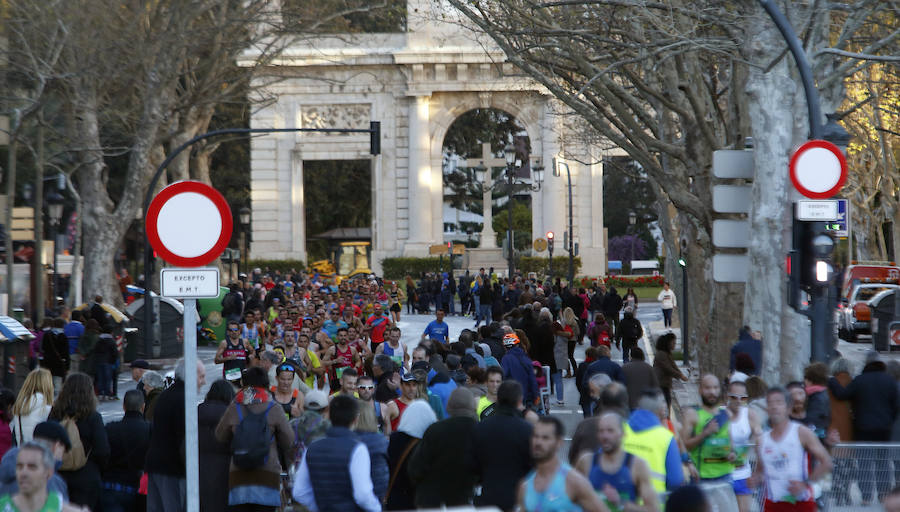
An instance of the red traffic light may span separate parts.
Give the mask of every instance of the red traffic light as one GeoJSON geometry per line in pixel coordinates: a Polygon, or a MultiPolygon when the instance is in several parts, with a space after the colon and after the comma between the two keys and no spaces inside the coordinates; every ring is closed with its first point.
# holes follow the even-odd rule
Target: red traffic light
{"type": "Polygon", "coordinates": [[[554,236],[554,234],[552,231],[548,231],[550,232],[547,232],[546,236],[548,240],[553,240],[554,236]]]}

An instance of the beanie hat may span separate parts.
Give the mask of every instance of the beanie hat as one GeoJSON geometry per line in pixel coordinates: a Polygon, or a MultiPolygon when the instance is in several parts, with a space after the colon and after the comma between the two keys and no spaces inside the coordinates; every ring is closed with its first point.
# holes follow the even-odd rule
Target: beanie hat
{"type": "Polygon", "coordinates": [[[447,404],[447,412],[450,417],[474,417],[476,404],[474,396],[471,391],[466,388],[461,387],[457,387],[450,394],[447,404]]]}

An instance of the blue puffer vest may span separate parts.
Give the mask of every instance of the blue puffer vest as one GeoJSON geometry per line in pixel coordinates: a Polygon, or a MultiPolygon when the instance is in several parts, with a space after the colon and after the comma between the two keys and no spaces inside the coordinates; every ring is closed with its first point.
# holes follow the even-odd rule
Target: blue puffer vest
{"type": "Polygon", "coordinates": [[[355,512],[360,510],[353,497],[353,491],[349,469],[349,464],[353,450],[360,442],[353,431],[343,427],[332,427],[327,432],[325,437],[317,440],[310,445],[307,452],[306,458],[317,506],[320,512],[355,512]]]}

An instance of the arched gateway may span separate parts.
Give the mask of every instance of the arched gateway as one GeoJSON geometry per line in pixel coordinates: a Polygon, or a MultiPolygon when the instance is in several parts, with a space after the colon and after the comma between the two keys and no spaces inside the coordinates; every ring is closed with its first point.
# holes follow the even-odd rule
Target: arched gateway
{"type": "MultiPolygon", "coordinates": [[[[368,127],[369,121],[381,121],[381,156],[369,156],[368,136],[279,133],[251,140],[252,258],[307,260],[304,202],[316,200],[313,192],[303,190],[304,162],[323,160],[369,160],[371,169],[373,270],[380,272],[380,260],[390,256],[427,256],[430,245],[443,243],[442,141],[451,125],[462,113],[479,108],[494,108],[510,113],[526,130],[531,142],[531,156],[547,169],[541,190],[532,193],[532,232],[536,237],[553,230],[561,241],[568,224],[567,167],[571,174],[573,189],[574,231],[584,274],[605,274],[606,260],[602,197],[603,157],[623,153],[600,148],[567,129],[570,117],[559,113],[561,107],[542,86],[522,76],[498,51],[488,51],[485,36],[430,15],[436,8],[427,0],[408,1],[408,32],[388,34],[357,34],[313,40],[304,39],[265,69],[280,78],[261,91],[273,101],[254,111],[250,127],[368,127]]],[[[506,268],[496,248],[495,253],[470,251],[469,268],[475,268],[494,258],[498,272],[506,268]]],[[[272,82],[269,77],[259,77],[260,81],[272,82]]],[[[244,59],[253,59],[252,51],[244,59]]]]}

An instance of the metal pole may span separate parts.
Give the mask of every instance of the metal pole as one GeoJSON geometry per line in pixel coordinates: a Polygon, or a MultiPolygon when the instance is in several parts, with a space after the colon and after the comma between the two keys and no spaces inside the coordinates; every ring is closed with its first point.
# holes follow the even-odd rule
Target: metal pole
{"type": "Polygon", "coordinates": [[[574,280],[574,242],[573,219],[573,201],[572,184],[570,170],[568,165],[564,164],[566,169],[568,184],[568,199],[569,203],[568,208],[568,230],[569,234],[568,241],[568,249],[569,255],[567,279],[570,287],[571,287],[574,280]]]}
{"type": "Polygon", "coordinates": [[[508,202],[507,206],[508,216],[508,223],[507,236],[508,250],[507,254],[508,258],[508,276],[511,283],[513,279],[515,267],[514,264],[514,250],[513,227],[513,182],[514,178],[513,173],[513,167],[509,164],[507,168],[508,194],[508,202]]]}
{"type": "Polygon", "coordinates": [[[548,249],[549,253],[548,257],[549,275],[550,280],[552,281],[553,277],[553,242],[551,239],[548,244],[548,249]]]}
{"type": "MultiPolygon", "coordinates": [[[[144,223],[146,223],[146,215],[155,193],[156,186],[163,172],[167,167],[179,154],[192,145],[199,141],[219,135],[261,133],[259,134],[280,133],[311,132],[336,133],[368,133],[370,137],[370,154],[375,155],[380,155],[380,122],[372,121],[369,129],[311,128],[231,128],[211,131],[196,136],[174,149],[157,168],[148,186],[143,206],[144,223]]],[[[148,302],[152,302],[150,291],[151,276],[153,272],[153,254],[144,229],[144,251],[143,266],[145,277],[144,342],[146,353],[151,354],[153,324],[155,320],[151,308],[147,307],[148,302]]],[[[11,264],[8,269],[10,279],[12,275],[11,264]]],[[[11,209],[8,216],[11,217],[11,209]]]]}
{"type": "Polygon", "coordinates": [[[38,113],[37,140],[35,174],[35,204],[33,213],[34,223],[35,254],[33,258],[31,281],[35,283],[33,300],[34,308],[33,315],[36,327],[40,326],[45,316],[45,299],[43,253],[44,230],[43,219],[43,211],[44,199],[43,195],[44,147],[44,141],[41,110],[39,108],[38,113]]]}
{"type": "Polygon", "coordinates": [[[183,327],[184,335],[185,390],[185,445],[186,479],[187,512],[199,512],[199,475],[197,390],[198,386],[197,363],[196,301],[197,299],[184,299],[183,327]]]}
{"type": "Polygon", "coordinates": [[[682,302],[681,306],[682,310],[682,324],[681,328],[682,348],[682,358],[684,366],[688,366],[690,357],[689,352],[689,334],[688,297],[688,274],[686,264],[682,269],[682,302]]]}
{"type": "Polygon", "coordinates": [[[7,179],[7,200],[5,222],[5,236],[6,280],[7,304],[7,310],[4,314],[11,315],[12,309],[16,306],[13,301],[13,282],[14,268],[12,223],[16,186],[16,169],[17,131],[13,129],[8,148],[7,179]]]}

